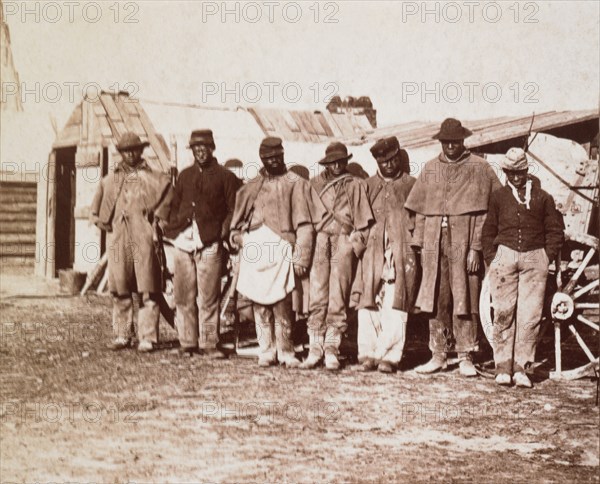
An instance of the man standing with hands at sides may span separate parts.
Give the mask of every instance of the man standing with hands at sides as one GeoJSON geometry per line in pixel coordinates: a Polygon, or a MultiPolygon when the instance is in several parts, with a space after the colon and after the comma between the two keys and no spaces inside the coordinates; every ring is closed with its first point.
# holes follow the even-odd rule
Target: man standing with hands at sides
{"type": "Polygon", "coordinates": [[[412,308],[416,294],[418,270],[417,258],[413,248],[409,245],[414,227],[414,220],[404,208],[404,204],[415,182],[415,178],[409,175],[408,154],[402,150],[396,137],[389,137],[377,141],[370,149],[378,165],[378,173],[366,180],[367,190],[376,223],[371,227],[365,252],[359,264],[356,287],[360,295],[358,307],[358,359],[361,364],[359,371],[378,371],[390,374],[396,370],[402,357],[405,340],[408,313],[412,308]]]}
{"type": "Polygon", "coordinates": [[[553,198],[541,188],[538,181],[528,177],[528,160],[522,148],[510,148],[501,164],[507,179],[506,185],[492,193],[487,217],[483,229],[482,241],[485,260],[489,267],[490,290],[494,308],[493,334],[494,338],[494,357],[496,369],[496,382],[500,385],[510,385],[513,381],[519,387],[532,388],[532,383],[525,372],[527,365],[535,361],[535,352],[544,302],[549,262],[554,260],[560,251],[564,238],[562,215],[556,210],[553,198]]]}
{"type": "Polygon", "coordinates": [[[142,155],[149,142],[142,142],[135,133],[124,133],[116,146],[122,159],[113,172],[102,179],[91,210],[91,221],[102,230],[112,233],[108,249],[109,288],[113,301],[113,329],[115,336],[110,349],[120,350],[130,346],[133,329],[133,293],[140,293],[138,321],[138,352],[151,352],[158,341],[158,332],[160,313],[157,298],[161,290],[161,266],[154,246],[155,224],[162,223],[168,218],[171,193],[170,177],[165,174],[152,170],[142,155]]]}
{"type": "Polygon", "coordinates": [[[417,373],[432,373],[447,368],[447,355],[451,350],[458,353],[460,374],[467,377],[477,376],[471,354],[477,347],[478,304],[481,275],[481,233],[492,191],[501,185],[494,171],[486,161],[467,150],[463,141],[472,133],[457,120],[449,118],[442,123],[440,131],[432,138],[440,140],[443,153],[425,164],[404,206],[416,214],[413,245],[421,250],[422,280],[415,305],[423,312],[432,313],[429,321],[431,360],[415,369],[417,373]]]}
{"type": "Polygon", "coordinates": [[[295,277],[300,278],[307,276],[312,257],[314,233],[313,223],[317,222],[325,214],[317,195],[313,194],[308,182],[296,174],[288,171],[284,162],[284,151],[281,138],[267,137],[261,143],[259,153],[263,166],[258,176],[247,183],[238,192],[231,227],[231,244],[233,248],[240,249],[239,274],[236,290],[253,301],[256,331],[260,349],[258,365],[264,368],[278,363],[290,367],[297,367],[301,363],[295,356],[292,334],[294,315],[292,304],[292,292],[296,284],[295,277]]]}
{"type": "Polygon", "coordinates": [[[225,355],[219,348],[219,305],[224,253],[222,242],[228,240],[229,228],[235,204],[236,193],[242,182],[230,171],[219,164],[213,154],[215,147],[212,130],[193,130],[188,146],[193,152],[195,163],[181,172],[175,186],[169,223],[164,234],[172,240],[175,247],[174,289],[177,312],[177,327],[180,343],[180,352],[185,356],[198,351],[213,359],[224,359],[225,355]]]}
{"type": "Polygon", "coordinates": [[[310,286],[309,303],[310,315],[307,323],[310,342],[309,355],[300,367],[306,369],[311,369],[317,366],[324,357],[326,370],[337,370],[341,367],[338,358],[342,337],[347,328],[347,311],[357,260],[365,250],[370,226],[374,220],[366,191],[366,183],[347,172],[348,161],[352,156],[345,145],[335,141],[327,147],[325,157],[318,162],[326,168],[322,173],[311,179],[311,184],[319,196],[327,211],[325,216],[316,226],[317,235],[314,258],[310,274],[310,286]]]}

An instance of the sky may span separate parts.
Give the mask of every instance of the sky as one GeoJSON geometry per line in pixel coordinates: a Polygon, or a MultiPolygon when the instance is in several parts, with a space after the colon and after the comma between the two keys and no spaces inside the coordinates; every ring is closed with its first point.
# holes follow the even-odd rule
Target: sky
{"type": "Polygon", "coordinates": [[[468,120],[555,110],[598,109],[600,88],[600,1],[512,2],[284,2],[210,2],[152,1],[118,2],[113,1],[3,2],[4,17],[10,29],[14,60],[25,94],[24,110],[51,110],[62,123],[81,97],[82,89],[93,97],[98,89],[126,89],[142,100],[198,104],[227,110],[238,105],[301,109],[324,109],[329,96],[369,96],[378,112],[379,126],[422,120],[439,120],[451,116],[468,120]]]}

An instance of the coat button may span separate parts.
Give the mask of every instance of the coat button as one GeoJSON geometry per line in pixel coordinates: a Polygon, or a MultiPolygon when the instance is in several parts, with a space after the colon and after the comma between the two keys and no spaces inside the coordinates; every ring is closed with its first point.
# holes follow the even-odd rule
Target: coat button
{"type": "Polygon", "coordinates": [[[195,202],[192,202],[191,204],[194,208],[195,206],[195,202]]]}

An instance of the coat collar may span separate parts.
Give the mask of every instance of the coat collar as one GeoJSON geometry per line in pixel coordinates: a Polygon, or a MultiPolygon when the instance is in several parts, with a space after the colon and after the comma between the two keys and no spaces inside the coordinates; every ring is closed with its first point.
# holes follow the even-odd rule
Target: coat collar
{"type": "Polygon", "coordinates": [[[448,160],[444,153],[442,151],[439,156],[439,160],[444,163],[451,164],[456,164],[460,162],[464,161],[469,158],[471,154],[470,150],[466,149],[465,150],[457,160],[448,160]]]}

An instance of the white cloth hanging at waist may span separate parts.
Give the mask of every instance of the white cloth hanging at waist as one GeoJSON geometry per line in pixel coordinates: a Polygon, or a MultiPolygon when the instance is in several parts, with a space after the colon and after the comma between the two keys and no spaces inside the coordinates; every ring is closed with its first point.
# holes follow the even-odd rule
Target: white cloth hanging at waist
{"type": "Polygon", "coordinates": [[[236,290],[251,300],[260,304],[267,305],[273,304],[281,300],[294,289],[295,285],[293,266],[293,256],[292,245],[282,238],[266,225],[264,224],[257,229],[244,234],[242,247],[240,254],[239,276],[236,290]]]}

